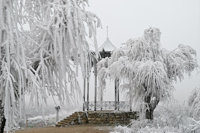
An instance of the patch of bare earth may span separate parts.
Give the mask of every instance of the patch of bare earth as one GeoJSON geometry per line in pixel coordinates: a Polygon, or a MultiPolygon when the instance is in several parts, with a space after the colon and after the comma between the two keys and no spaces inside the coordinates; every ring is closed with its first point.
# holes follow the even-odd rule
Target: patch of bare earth
{"type": "Polygon", "coordinates": [[[15,132],[17,133],[109,133],[110,131],[114,131],[114,126],[103,126],[87,124],[84,124],[80,125],[71,125],[67,127],[52,127],[36,128],[32,128],[24,130],[19,130],[15,132]]]}

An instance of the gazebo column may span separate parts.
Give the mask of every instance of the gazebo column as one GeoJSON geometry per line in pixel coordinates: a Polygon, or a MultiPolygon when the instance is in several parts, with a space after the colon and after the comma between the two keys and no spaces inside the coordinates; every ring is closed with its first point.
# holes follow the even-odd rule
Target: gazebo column
{"type": "Polygon", "coordinates": [[[84,78],[84,84],[83,97],[83,111],[85,111],[85,95],[86,83],[86,78],[84,78]]]}
{"type": "Polygon", "coordinates": [[[103,90],[101,90],[101,109],[102,111],[102,107],[103,97],[103,90]]]}
{"type": "Polygon", "coordinates": [[[119,110],[119,79],[117,79],[117,86],[118,98],[118,112],[119,110]]]}
{"type": "Polygon", "coordinates": [[[115,79],[115,110],[119,110],[119,79],[115,79]]]}
{"type": "Polygon", "coordinates": [[[87,110],[89,110],[89,75],[87,78],[87,110]]]}
{"type": "MultiPolygon", "coordinates": [[[[130,98],[130,112],[132,112],[132,102],[131,93],[129,94],[130,98]]],[[[131,92],[131,87],[130,90],[129,92],[131,92]]]]}
{"type": "Polygon", "coordinates": [[[94,102],[94,111],[96,111],[96,107],[97,95],[97,61],[94,57],[94,70],[95,84],[95,89],[94,102]]]}
{"type": "Polygon", "coordinates": [[[117,108],[117,103],[116,105],[117,100],[117,96],[116,98],[117,94],[117,90],[116,83],[116,78],[115,80],[115,111],[117,108]]]}

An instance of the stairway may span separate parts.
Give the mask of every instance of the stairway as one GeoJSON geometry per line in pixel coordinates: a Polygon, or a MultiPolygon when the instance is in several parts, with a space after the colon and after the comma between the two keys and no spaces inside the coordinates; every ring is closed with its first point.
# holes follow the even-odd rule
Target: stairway
{"type": "Polygon", "coordinates": [[[117,124],[126,125],[131,122],[129,121],[132,119],[133,119],[137,120],[139,116],[138,113],[139,112],[132,112],[114,111],[105,110],[101,111],[94,111],[80,112],[76,112],[71,115],[63,120],[57,123],[56,126],[57,127],[61,127],[66,125],[75,124],[101,124],[110,125],[117,124]],[[87,116],[86,114],[87,112],[87,116]]]}
{"type": "Polygon", "coordinates": [[[76,112],[74,113],[68,117],[63,120],[62,120],[56,124],[56,127],[59,127],[71,124],[73,122],[76,124],[82,123],[86,123],[87,122],[87,118],[85,113],[83,112],[76,112]]]}

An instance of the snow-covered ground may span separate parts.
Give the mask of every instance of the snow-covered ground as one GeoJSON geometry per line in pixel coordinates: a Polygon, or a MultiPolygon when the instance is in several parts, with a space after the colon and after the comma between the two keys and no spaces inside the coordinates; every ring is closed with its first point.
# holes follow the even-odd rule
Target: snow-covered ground
{"type": "Polygon", "coordinates": [[[143,120],[131,120],[133,121],[129,124],[131,125],[123,126],[119,126],[115,127],[115,131],[109,133],[200,133],[200,124],[197,119],[199,118],[193,118],[190,114],[190,109],[188,106],[180,104],[174,104],[167,106],[159,106],[157,110],[154,113],[154,119],[153,121],[143,120]]]}
{"type": "MultiPolygon", "coordinates": [[[[46,107],[44,110],[44,115],[42,115],[42,111],[41,110],[43,109],[38,108],[40,109],[36,109],[33,107],[28,107],[26,110],[26,120],[24,120],[19,123],[19,127],[22,129],[34,127],[42,127],[51,126],[55,126],[56,122],[56,111],[54,107],[46,107]]],[[[59,111],[59,121],[67,117],[73,113],[76,109],[72,109],[70,110],[63,107],[59,111]]]]}
{"type": "MultiPolygon", "coordinates": [[[[37,116],[29,118],[28,117],[28,121],[42,120],[47,121],[56,121],[56,113],[52,114],[51,114],[43,116],[37,116]]],[[[59,120],[63,120],[61,119],[65,118],[73,113],[75,111],[66,111],[65,109],[61,109],[59,112],[59,120]]]]}

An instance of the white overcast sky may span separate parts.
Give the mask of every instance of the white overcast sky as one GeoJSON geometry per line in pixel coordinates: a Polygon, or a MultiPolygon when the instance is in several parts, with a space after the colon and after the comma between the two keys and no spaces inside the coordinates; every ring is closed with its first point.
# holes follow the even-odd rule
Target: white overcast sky
{"type": "MultiPolygon", "coordinates": [[[[200,0],[89,0],[89,7],[85,9],[96,14],[101,20],[103,27],[103,29],[98,28],[97,35],[98,47],[106,40],[106,26],[110,27],[109,28],[109,39],[118,48],[122,45],[120,44],[125,42],[131,38],[136,38],[142,36],[145,29],[149,28],[149,26],[156,27],[160,29],[161,33],[161,43],[163,47],[169,50],[173,50],[180,44],[189,45],[197,51],[197,59],[199,64],[200,62],[200,0]]],[[[174,97],[179,101],[183,102],[187,102],[189,96],[193,88],[200,85],[200,74],[197,75],[197,71],[192,73],[191,77],[185,76],[185,79],[180,82],[174,84],[176,90],[174,92],[174,97]]],[[[109,83],[107,87],[105,96],[105,100],[114,100],[114,88],[113,83],[109,83]]],[[[91,77],[90,94],[90,99],[93,100],[93,77],[91,77]]]]}

